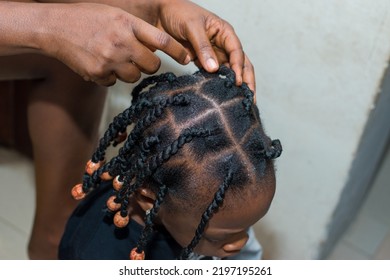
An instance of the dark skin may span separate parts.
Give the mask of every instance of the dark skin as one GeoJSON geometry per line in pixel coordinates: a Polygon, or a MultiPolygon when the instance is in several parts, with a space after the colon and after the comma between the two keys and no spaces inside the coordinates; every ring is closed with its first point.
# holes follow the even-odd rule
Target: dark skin
{"type": "MultiPolygon", "coordinates": [[[[264,216],[267,212],[272,202],[275,191],[275,179],[273,175],[268,175],[267,179],[262,181],[261,185],[254,185],[242,186],[246,191],[240,193],[240,197],[238,198],[228,192],[225,197],[224,204],[229,206],[220,208],[211,218],[201,239],[194,251],[201,255],[212,256],[223,258],[238,254],[248,241],[248,237],[247,230],[264,216]],[[252,188],[256,188],[257,195],[253,195],[252,188]]],[[[175,214],[168,210],[166,205],[162,204],[157,217],[157,223],[163,225],[172,236],[183,248],[187,246],[193,238],[203,212],[190,209],[183,208],[184,202],[173,199],[172,203],[175,210],[175,214]]],[[[145,186],[137,192],[136,198],[133,201],[133,208],[129,211],[131,218],[143,225],[143,220],[145,211],[153,207],[153,203],[155,199],[155,194],[145,186]]],[[[211,194],[208,200],[212,200],[211,194]]]]}
{"type": "Polygon", "coordinates": [[[122,0],[82,1],[92,3],[77,3],[78,1],[23,1],[27,3],[14,3],[0,0],[0,10],[3,15],[9,15],[0,19],[0,27],[8,32],[0,37],[0,55],[5,55],[35,52],[51,56],[61,61],[85,79],[103,85],[112,85],[118,79],[130,82],[138,81],[141,72],[149,74],[156,72],[160,65],[160,59],[152,52],[157,49],[167,53],[179,63],[186,64],[193,60],[210,72],[216,71],[220,63],[229,64],[236,73],[237,85],[246,82],[252,90],[255,90],[255,78],[253,66],[243,51],[241,43],[230,24],[214,14],[189,1],[182,0],[128,1],[122,0]],[[49,4],[35,2],[54,2],[59,4],[49,4]],[[15,8],[23,19],[15,15],[15,8]],[[72,5],[65,5],[60,2],[75,3],[72,5]]]}
{"type": "Polygon", "coordinates": [[[180,64],[188,64],[191,60],[211,73],[222,63],[230,65],[236,73],[238,86],[244,81],[255,91],[255,78],[253,66],[243,51],[240,41],[230,24],[212,13],[189,1],[183,0],[168,1],[164,0],[123,0],[79,1],[42,1],[20,0],[16,1],[0,1],[0,80],[28,79],[33,81],[28,100],[28,124],[33,146],[36,186],[36,205],[34,222],[30,239],[28,254],[31,259],[56,259],[58,246],[66,221],[76,204],[69,195],[71,187],[79,181],[98,138],[98,127],[108,86],[113,85],[118,79],[127,82],[136,82],[142,73],[151,74],[159,69],[161,60],[153,51],[162,50],[180,64]]]}

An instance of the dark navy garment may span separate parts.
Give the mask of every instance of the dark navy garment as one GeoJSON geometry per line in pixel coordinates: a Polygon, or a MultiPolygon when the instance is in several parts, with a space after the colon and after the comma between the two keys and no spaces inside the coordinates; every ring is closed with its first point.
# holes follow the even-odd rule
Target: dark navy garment
{"type": "MultiPolygon", "coordinates": [[[[131,219],[130,223],[124,228],[116,228],[112,221],[112,215],[107,210],[106,206],[106,201],[112,194],[112,181],[102,184],[82,201],[70,218],[67,225],[59,247],[59,259],[107,260],[128,260],[131,249],[135,247],[139,237],[140,237],[143,227],[131,219]]],[[[151,238],[145,251],[146,259],[154,259],[158,260],[171,259],[175,259],[180,255],[181,248],[177,243],[164,228],[159,228],[151,238]]]]}

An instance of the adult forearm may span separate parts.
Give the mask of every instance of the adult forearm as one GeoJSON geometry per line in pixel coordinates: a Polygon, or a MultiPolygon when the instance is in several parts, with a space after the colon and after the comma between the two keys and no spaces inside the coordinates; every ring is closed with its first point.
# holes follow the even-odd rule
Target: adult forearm
{"type": "MultiPolygon", "coordinates": [[[[104,4],[120,8],[145,21],[155,26],[157,23],[159,8],[161,0],[37,0],[33,2],[48,3],[77,3],[79,2],[104,4]]],[[[34,1],[32,0],[26,0],[29,1],[34,1]]]]}
{"type": "Polygon", "coordinates": [[[190,58],[185,48],[171,36],[120,8],[98,3],[76,3],[72,4],[58,3],[23,3],[0,1],[0,51],[0,55],[8,55],[29,52],[38,52],[55,58],[64,63],[86,80],[95,82],[104,85],[112,85],[118,78],[127,82],[136,82],[140,77],[142,72],[149,74],[157,71],[161,62],[152,50],[161,50],[181,64],[189,64],[190,58]]]}
{"type": "Polygon", "coordinates": [[[13,1],[0,1],[0,55],[9,55],[30,52],[42,52],[39,42],[40,33],[41,34],[45,32],[45,16],[41,4],[29,3],[24,3],[13,1]]]}
{"type": "Polygon", "coordinates": [[[156,26],[157,19],[153,13],[157,12],[158,7],[153,5],[159,0],[151,0],[147,1],[141,0],[83,0],[10,0],[6,1],[0,0],[0,55],[8,55],[26,53],[44,53],[47,46],[42,37],[50,35],[51,29],[49,16],[52,20],[61,8],[59,5],[74,3],[98,3],[118,7],[156,26]]]}
{"type": "Polygon", "coordinates": [[[44,28],[48,28],[47,23],[47,15],[56,8],[50,4],[56,3],[72,3],[85,2],[106,4],[120,8],[142,19],[155,26],[157,24],[157,20],[160,0],[69,0],[10,0],[6,1],[0,0],[0,55],[7,55],[36,52],[40,53],[44,52],[42,49],[42,42],[38,42],[42,34],[47,33],[44,28]]]}

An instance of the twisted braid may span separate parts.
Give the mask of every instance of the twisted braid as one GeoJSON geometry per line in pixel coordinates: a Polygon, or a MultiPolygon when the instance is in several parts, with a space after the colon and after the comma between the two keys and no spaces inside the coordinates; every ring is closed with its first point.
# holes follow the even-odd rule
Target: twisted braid
{"type": "MultiPolygon", "coordinates": [[[[131,170],[126,172],[124,176],[123,186],[116,196],[115,202],[121,204],[120,211],[120,215],[125,218],[128,214],[127,209],[129,198],[144,182],[145,178],[149,176],[160,166],[172,156],[176,154],[185,144],[190,142],[196,137],[205,137],[211,134],[211,131],[197,128],[193,128],[189,129],[186,129],[179,137],[163,150],[149,159],[147,164],[140,157],[131,170]],[[135,175],[133,174],[137,174],[135,183],[131,182],[135,175]]],[[[145,140],[143,146],[148,146],[145,140]]]]}
{"type": "Polygon", "coordinates": [[[96,163],[104,159],[106,149],[110,146],[111,143],[118,134],[118,132],[122,132],[126,130],[126,127],[131,124],[135,116],[145,109],[154,106],[154,103],[147,99],[143,99],[138,102],[132,105],[123,112],[119,113],[118,115],[114,117],[113,121],[110,123],[108,128],[99,142],[99,145],[95,151],[92,156],[92,161],[96,163]]]}
{"type": "Polygon", "coordinates": [[[143,118],[137,121],[136,125],[130,134],[124,146],[120,148],[118,156],[114,157],[111,161],[95,171],[91,176],[84,176],[83,183],[83,190],[86,194],[90,190],[91,186],[97,185],[100,181],[101,176],[104,172],[108,172],[112,176],[116,176],[128,168],[126,157],[131,153],[133,148],[145,129],[151,125],[162,115],[165,108],[169,106],[184,106],[188,104],[188,100],[181,93],[174,96],[167,98],[155,98],[152,100],[142,99],[128,109],[116,116],[102,138],[98,147],[92,157],[92,162],[98,162],[103,160],[107,148],[119,132],[123,131],[126,126],[132,124],[131,120],[134,115],[138,114],[147,109],[146,114],[143,118]]]}
{"type": "Polygon", "coordinates": [[[232,172],[229,170],[226,176],[222,185],[221,184],[214,196],[213,201],[209,205],[202,215],[201,220],[196,230],[195,235],[191,242],[187,247],[183,249],[181,254],[180,259],[187,259],[190,254],[196,246],[200,240],[208,222],[212,217],[214,213],[218,211],[224,200],[225,193],[227,189],[228,189],[232,179],[232,172]]]}
{"type": "MultiPolygon", "coordinates": [[[[119,155],[113,159],[121,163],[126,162],[126,158],[132,151],[139,138],[141,137],[144,130],[149,127],[162,115],[165,108],[169,106],[184,106],[188,104],[188,102],[186,98],[180,94],[179,94],[170,98],[161,98],[155,99],[153,103],[154,107],[148,110],[143,118],[139,120],[128,137],[128,138],[125,144],[119,151],[119,155]]],[[[123,168],[127,168],[127,166],[122,166],[121,170],[123,171],[123,168]]],[[[113,172],[114,176],[117,172],[113,172]]]]}
{"type": "Polygon", "coordinates": [[[159,187],[159,191],[158,193],[152,209],[150,209],[150,211],[145,217],[145,226],[142,232],[137,245],[136,248],[137,248],[137,252],[141,252],[144,251],[148,241],[150,238],[153,232],[154,223],[153,222],[163,201],[164,198],[168,191],[168,189],[165,185],[161,184],[159,187]]]}
{"type": "Polygon", "coordinates": [[[173,73],[169,72],[162,74],[158,76],[152,76],[148,77],[143,80],[134,88],[132,92],[133,100],[137,101],[139,97],[141,92],[147,88],[149,86],[155,84],[155,87],[161,86],[161,83],[173,83],[178,78],[173,73]]]}

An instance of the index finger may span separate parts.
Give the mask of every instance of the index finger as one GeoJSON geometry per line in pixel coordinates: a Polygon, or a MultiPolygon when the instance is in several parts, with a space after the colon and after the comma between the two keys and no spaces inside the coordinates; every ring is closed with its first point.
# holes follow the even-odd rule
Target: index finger
{"type": "Polygon", "coordinates": [[[194,23],[190,31],[187,32],[188,36],[187,37],[199,60],[204,69],[209,72],[214,72],[218,70],[219,66],[218,62],[217,57],[212,46],[209,38],[204,29],[203,25],[198,23],[196,24],[194,23]]]}
{"type": "Polygon", "coordinates": [[[162,51],[171,57],[176,61],[181,64],[188,64],[191,60],[189,55],[186,50],[181,44],[168,34],[149,24],[141,20],[136,23],[138,24],[133,23],[132,26],[135,37],[141,42],[146,45],[151,47],[162,51]]]}
{"type": "Polygon", "coordinates": [[[229,59],[229,63],[231,68],[236,74],[236,84],[241,85],[243,81],[243,71],[245,64],[245,56],[242,45],[232,26],[228,23],[224,21],[224,26],[220,30],[219,34],[216,35],[214,39],[214,44],[219,48],[225,51],[229,59]]]}

